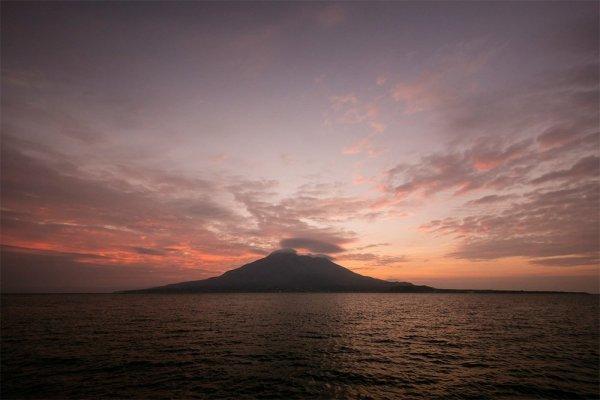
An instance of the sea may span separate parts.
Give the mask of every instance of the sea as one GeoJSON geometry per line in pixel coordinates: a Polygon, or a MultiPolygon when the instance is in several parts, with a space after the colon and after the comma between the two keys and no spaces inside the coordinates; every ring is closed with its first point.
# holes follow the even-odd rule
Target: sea
{"type": "Polygon", "coordinates": [[[1,299],[0,398],[7,399],[443,399],[599,399],[599,297],[595,295],[560,294],[467,294],[251,293],[245,294],[84,294],[2,295],[1,299]]]}

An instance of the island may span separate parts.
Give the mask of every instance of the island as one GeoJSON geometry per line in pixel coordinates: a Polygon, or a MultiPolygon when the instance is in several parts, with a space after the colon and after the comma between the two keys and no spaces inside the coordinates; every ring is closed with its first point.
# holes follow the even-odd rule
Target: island
{"type": "Polygon", "coordinates": [[[280,249],[263,258],[226,272],[219,276],[201,280],[189,281],[145,289],[122,291],[117,293],[190,293],[213,292],[355,292],[388,293],[536,293],[540,294],[549,293],[568,293],[566,292],[540,291],[490,290],[464,289],[442,289],[424,285],[416,285],[409,282],[389,281],[361,275],[335,263],[327,256],[307,254],[298,254],[294,249],[280,249]]]}

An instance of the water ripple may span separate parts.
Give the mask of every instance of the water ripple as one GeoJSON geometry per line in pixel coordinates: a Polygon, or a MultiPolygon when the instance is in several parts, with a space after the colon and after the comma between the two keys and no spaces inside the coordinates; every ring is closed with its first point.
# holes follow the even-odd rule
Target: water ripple
{"type": "Polygon", "coordinates": [[[0,398],[215,398],[248,399],[252,398],[491,399],[513,398],[598,399],[599,369],[598,296],[575,295],[410,294],[205,294],[197,295],[74,295],[2,296],[1,355],[2,378],[0,398]]]}

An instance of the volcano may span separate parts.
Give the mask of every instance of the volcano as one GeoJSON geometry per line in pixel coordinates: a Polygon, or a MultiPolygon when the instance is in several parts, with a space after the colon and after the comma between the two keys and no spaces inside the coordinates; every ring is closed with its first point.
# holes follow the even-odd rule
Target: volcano
{"type": "Polygon", "coordinates": [[[219,276],[203,280],[191,281],[173,284],[141,290],[127,291],[127,293],[193,292],[344,292],[378,292],[401,291],[412,292],[435,291],[435,289],[427,286],[419,286],[406,282],[392,282],[361,275],[335,263],[325,256],[307,255],[301,255],[292,250],[279,250],[263,258],[229,271],[219,276]]]}
{"type": "Polygon", "coordinates": [[[299,255],[294,249],[277,250],[263,258],[229,271],[219,276],[203,280],[189,281],[145,289],[124,291],[117,293],[192,293],[215,292],[364,292],[427,293],[582,293],[580,292],[532,291],[512,290],[459,289],[441,289],[423,285],[415,285],[409,282],[388,281],[361,275],[335,263],[325,256],[315,255],[299,255]]]}

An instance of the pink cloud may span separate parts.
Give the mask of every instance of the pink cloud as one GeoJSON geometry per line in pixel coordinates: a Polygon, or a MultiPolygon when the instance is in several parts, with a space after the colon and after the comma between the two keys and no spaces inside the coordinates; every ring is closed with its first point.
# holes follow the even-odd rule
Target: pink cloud
{"type": "Polygon", "coordinates": [[[459,101],[468,93],[472,93],[477,86],[476,76],[499,49],[487,46],[480,41],[462,43],[434,58],[427,67],[423,68],[418,76],[413,79],[403,79],[394,85],[391,91],[392,99],[402,104],[404,108],[403,113],[409,115],[448,106],[459,101]]]}
{"type": "Polygon", "coordinates": [[[514,185],[524,181],[526,172],[531,169],[538,158],[530,141],[526,140],[513,143],[507,146],[500,140],[481,139],[477,141],[469,148],[459,151],[438,152],[421,158],[419,162],[412,164],[400,164],[387,172],[385,186],[387,191],[401,197],[417,194],[428,196],[444,191],[453,190],[455,195],[461,195],[477,189],[490,188],[500,189],[514,185]]]}
{"type": "Polygon", "coordinates": [[[380,119],[380,109],[378,105],[372,102],[361,102],[355,94],[347,94],[346,95],[334,96],[330,97],[331,106],[333,113],[333,118],[337,123],[345,125],[365,125],[371,132],[366,136],[357,140],[350,145],[342,148],[342,154],[353,155],[364,153],[370,156],[374,156],[382,152],[373,143],[375,135],[385,131],[386,125],[380,119]]]}
{"type": "Polygon", "coordinates": [[[379,132],[377,131],[370,134],[365,137],[358,140],[349,146],[342,149],[342,154],[349,155],[354,155],[364,153],[372,157],[377,155],[381,153],[381,150],[376,148],[372,142],[374,135],[379,132]]]}

